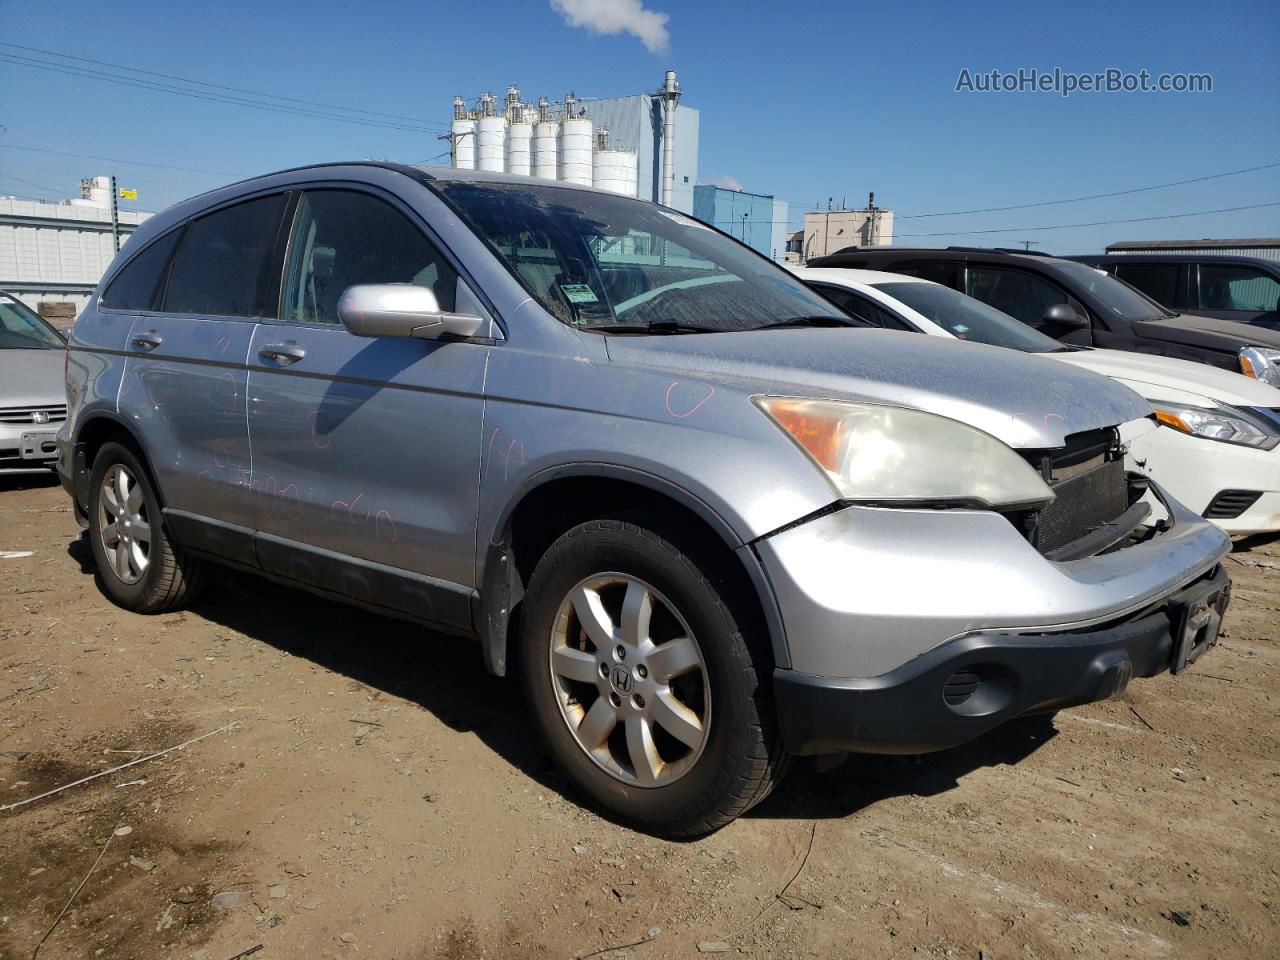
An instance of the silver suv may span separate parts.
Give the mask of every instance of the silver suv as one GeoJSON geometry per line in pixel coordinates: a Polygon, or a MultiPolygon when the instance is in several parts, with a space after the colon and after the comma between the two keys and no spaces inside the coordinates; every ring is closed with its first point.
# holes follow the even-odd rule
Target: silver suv
{"type": "Polygon", "coordinates": [[[186,201],[140,226],[75,324],[68,357],[69,419],[59,434],[61,476],[88,531],[106,593],[126,609],[153,613],[189,601],[210,559],[480,642],[490,671],[519,675],[536,728],[567,777],[599,806],[648,831],[684,836],[716,829],[764,798],[794,755],[849,751],[920,753],[966,742],[1013,716],[1111,697],[1133,677],[1180,670],[1213,643],[1230,588],[1220,565],[1228,538],[1123,467],[1123,444],[1158,425],[1136,393],[1090,373],[1011,351],[881,330],[838,330],[850,321],[787,273],[721,233],[672,210],[603,192],[537,180],[383,164],[340,164],[292,170],[241,183],[186,201]]]}

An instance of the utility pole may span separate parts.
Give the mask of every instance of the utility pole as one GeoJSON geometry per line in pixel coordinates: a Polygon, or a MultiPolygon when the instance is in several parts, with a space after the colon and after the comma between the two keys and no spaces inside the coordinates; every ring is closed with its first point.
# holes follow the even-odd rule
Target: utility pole
{"type": "Polygon", "coordinates": [[[451,132],[437,137],[438,140],[445,140],[449,142],[450,146],[450,166],[456,167],[457,163],[457,150],[458,144],[464,137],[473,135],[473,131],[463,131],[457,133],[451,132]]]}
{"type": "Polygon", "coordinates": [[[111,216],[114,250],[118,253],[120,249],[119,216],[118,205],[118,195],[117,178],[113,174],[110,179],[111,195],[111,216]]]}
{"type": "Polygon", "coordinates": [[[1029,251],[1031,245],[1038,245],[1039,241],[1023,240],[1018,242],[1024,243],[1024,250],[1029,251]]]}

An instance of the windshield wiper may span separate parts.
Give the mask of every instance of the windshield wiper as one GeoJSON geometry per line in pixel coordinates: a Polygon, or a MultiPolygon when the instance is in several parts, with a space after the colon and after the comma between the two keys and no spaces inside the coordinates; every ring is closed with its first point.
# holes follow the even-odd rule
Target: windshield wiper
{"type": "Polygon", "coordinates": [[[646,324],[630,324],[605,322],[582,325],[576,329],[601,331],[609,333],[636,334],[684,334],[725,332],[721,329],[663,319],[651,321],[646,324]]]}
{"type": "Polygon", "coordinates": [[[812,316],[798,316],[752,328],[758,330],[800,327],[861,327],[865,324],[852,319],[829,315],[816,315],[812,316]]]}

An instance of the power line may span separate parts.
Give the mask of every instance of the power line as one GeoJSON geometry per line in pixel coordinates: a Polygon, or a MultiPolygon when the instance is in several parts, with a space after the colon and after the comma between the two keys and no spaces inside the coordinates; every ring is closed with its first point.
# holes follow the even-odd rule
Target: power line
{"type": "Polygon", "coordinates": [[[107,67],[112,69],[158,77],[183,83],[280,100],[286,102],[408,122],[416,124],[443,126],[443,124],[433,124],[420,118],[368,110],[291,97],[183,77],[49,50],[7,42],[0,41],[1,46],[107,67]]]}
{"type": "Polygon", "coordinates": [[[1033,208],[1124,196],[1177,186],[1202,182],[1280,167],[1280,160],[1248,168],[1130,189],[1063,199],[996,207],[912,215],[894,214],[900,220],[965,215],[1033,208]]]}
{"type": "Polygon", "coordinates": [[[1036,226],[1025,226],[962,231],[919,233],[895,233],[895,238],[905,237],[963,236],[1000,233],[1043,231],[1156,221],[1265,208],[1280,206],[1280,200],[1262,203],[1215,209],[1154,216],[1096,221],[1092,222],[1036,226]]]}
{"type": "Polygon", "coordinates": [[[5,179],[43,190],[47,190],[55,193],[66,192],[47,185],[23,179],[7,173],[0,173],[0,179],[5,179]]]}
{"type": "Polygon", "coordinates": [[[278,113],[418,133],[435,133],[422,125],[412,126],[402,123],[335,114],[302,108],[266,103],[245,98],[213,93],[204,93],[189,89],[137,78],[120,76],[66,64],[54,64],[36,59],[0,52],[0,62],[50,71],[78,77],[101,80],[121,85],[171,94],[212,102],[241,106],[278,113]]]}
{"type": "Polygon", "coordinates": [[[143,161],[129,160],[86,154],[59,149],[48,149],[18,145],[0,143],[0,149],[19,150],[69,156],[73,157],[127,165],[131,165],[223,176],[243,177],[247,174],[200,168],[194,168],[143,161]]]}

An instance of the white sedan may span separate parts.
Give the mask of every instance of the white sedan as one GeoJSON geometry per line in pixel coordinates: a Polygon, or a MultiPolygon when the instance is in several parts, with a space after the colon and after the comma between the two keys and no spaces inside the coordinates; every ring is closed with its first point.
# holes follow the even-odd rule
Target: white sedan
{"type": "Polygon", "coordinates": [[[1150,401],[1160,423],[1170,429],[1156,429],[1130,442],[1128,467],[1153,478],[1179,500],[1234,535],[1280,531],[1280,389],[1216,367],[1183,360],[1122,351],[1068,347],[980,301],[933,282],[895,273],[845,268],[791,268],[799,277],[855,317],[877,326],[974,341],[1048,355],[1054,359],[1112,377],[1150,401]]]}

